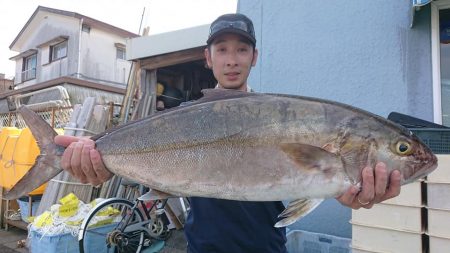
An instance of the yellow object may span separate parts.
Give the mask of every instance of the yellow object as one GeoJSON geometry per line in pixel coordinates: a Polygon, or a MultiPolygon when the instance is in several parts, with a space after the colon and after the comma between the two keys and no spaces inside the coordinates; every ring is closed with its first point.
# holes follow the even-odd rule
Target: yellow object
{"type": "Polygon", "coordinates": [[[53,224],[53,218],[51,212],[47,211],[46,211],[36,218],[35,222],[35,226],[39,228],[46,226],[49,226],[53,224]]]}
{"type": "Polygon", "coordinates": [[[62,204],[59,208],[59,216],[64,217],[71,217],[75,215],[78,211],[79,207],[79,199],[72,193],[71,193],[60,199],[60,203],[62,204]]]}
{"type": "MultiPolygon", "coordinates": [[[[0,136],[0,185],[7,189],[11,189],[28,171],[31,168],[40,152],[35,139],[32,134],[29,128],[21,129],[10,127],[6,127],[1,129],[0,136]]],[[[46,184],[45,184],[29,193],[29,195],[34,195],[43,194],[46,184]]],[[[58,134],[62,134],[62,130],[58,129],[58,134]]]]}
{"type": "MultiPolygon", "coordinates": [[[[17,181],[25,175],[34,163],[36,158],[40,153],[40,151],[37,145],[36,141],[31,132],[29,128],[24,128],[26,129],[22,129],[12,154],[14,165],[15,170],[14,174],[11,174],[11,179],[10,185],[6,185],[5,188],[10,188],[17,183],[17,181]]],[[[46,184],[45,184],[29,193],[31,195],[43,194],[46,184]]]]}
{"type": "Polygon", "coordinates": [[[19,133],[20,135],[20,130],[16,128],[12,127],[6,127],[1,129],[0,136],[0,185],[3,186],[5,185],[6,181],[5,175],[3,167],[4,162],[3,161],[3,151],[5,150],[7,141],[11,141],[9,137],[10,136],[14,136],[18,137],[19,133]]]}
{"type": "Polygon", "coordinates": [[[164,90],[164,85],[160,83],[158,83],[157,86],[157,96],[161,96],[163,94],[164,90]]]}

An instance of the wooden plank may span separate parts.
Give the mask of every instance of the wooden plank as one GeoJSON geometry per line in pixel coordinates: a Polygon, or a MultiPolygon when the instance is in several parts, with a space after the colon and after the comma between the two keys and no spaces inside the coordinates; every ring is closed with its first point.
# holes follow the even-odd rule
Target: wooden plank
{"type": "MultiPolygon", "coordinates": [[[[5,219],[5,223],[8,225],[9,225],[19,228],[23,230],[27,230],[28,223],[25,222],[21,220],[13,220],[5,219]]],[[[5,230],[9,229],[6,226],[5,230]]]]}
{"type": "Polygon", "coordinates": [[[204,54],[204,47],[196,47],[198,48],[189,49],[175,52],[156,56],[152,57],[146,58],[140,61],[141,65],[141,68],[146,69],[155,69],[168,66],[189,62],[194,61],[205,59],[204,54]]]}

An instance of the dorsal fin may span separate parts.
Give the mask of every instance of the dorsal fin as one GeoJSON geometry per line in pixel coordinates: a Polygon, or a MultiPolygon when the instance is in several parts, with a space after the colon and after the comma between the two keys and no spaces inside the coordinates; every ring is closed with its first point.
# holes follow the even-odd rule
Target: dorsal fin
{"type": "Polygon", "coordinates": [[[222,100],[237,98],[253,96],[261,95],[262,94],[251,92],[249,92],[231,89],[224,89],[220,88],[220,89],[216,88],[218,89],[204,89],[201,91],[204,95],[201,98],[194,102],[194,104],[198,104],[215,101],[222,100]]]}

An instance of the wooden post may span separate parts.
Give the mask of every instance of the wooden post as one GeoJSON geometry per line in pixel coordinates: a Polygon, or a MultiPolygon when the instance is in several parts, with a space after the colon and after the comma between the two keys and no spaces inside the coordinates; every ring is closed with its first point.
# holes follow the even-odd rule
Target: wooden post
{"type": "Polygon", "coordinates": [[[51,114],[51,125],[53,129],[55,126],[55,109],[56,108],[52,107],[51,114]]]}
{"type": "Polygon", "coordinates": [[[32,200],[32,196],[30,195],[28,195],[28,208],[29,206],[28,214],[28,218],[32,216],[33,215],[32,210],[32,203],[33,205],[32,200]]]}
{"type": "Polygon", "coordinates": [[[180,221],[173,211],[169,204],[170,203],[167,203],[164,208],[171,221],[175,224],[174,225],[178,231],[179,230],[183,228],[183,227],[182,223],[180,221]]]}
{"type": "Polygon", "coordinates": [[[107,125],[107,129],[111,128],[112,126],[114,115],[114,102],[112,101],[110,102],[109,103],[109,119],[107,125]]]}

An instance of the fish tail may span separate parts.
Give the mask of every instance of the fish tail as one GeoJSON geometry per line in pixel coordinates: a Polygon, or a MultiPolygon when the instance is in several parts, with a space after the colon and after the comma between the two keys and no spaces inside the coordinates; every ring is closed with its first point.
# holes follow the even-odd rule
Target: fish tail
{"type": "Polygon", "coordinates": [[[14,185],[12,189],[3,196],[6,199],[16,199],[29,193],[54,177],[62,171],[60,164],[61,156],[64,150],[64,147],[56,145],[53,141],[55,136],[57,135],[56,131],[43,119],[30,109],[25,106],[21,106],[18,110],[23,118],[26,124],[30,129],[33,135],[36,140],[40,150],[40,154],[36,159],[35,163],[27,173],[14,185]]]}

